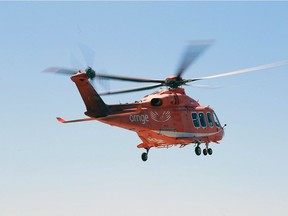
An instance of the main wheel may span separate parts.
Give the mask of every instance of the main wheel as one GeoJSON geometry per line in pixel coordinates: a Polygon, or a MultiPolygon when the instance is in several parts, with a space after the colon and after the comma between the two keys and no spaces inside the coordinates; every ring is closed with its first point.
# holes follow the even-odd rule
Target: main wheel
{"type": "Polygon", "coordinates": [[[207,149],[205,149],[207,148],[203,149],[203,153],[206,157],[207,153],[207,149]]]}
{"type": "Polygon", "coordinates": [[[211,148],[208,148],[208,154],[211,155],[212,155],[213,151],[211,148]]]}
{"type": "Polygon", "coordinates": [[[195,152],[197,156],[201,155],[201,149],[198,145],[195,149],[195,152]]]}
{"type": "Polygon", "coordinates": [[[145,152],[143,152],[141,156],[142,161],[147,161],[148,157],[148,154],[145,152]]]}

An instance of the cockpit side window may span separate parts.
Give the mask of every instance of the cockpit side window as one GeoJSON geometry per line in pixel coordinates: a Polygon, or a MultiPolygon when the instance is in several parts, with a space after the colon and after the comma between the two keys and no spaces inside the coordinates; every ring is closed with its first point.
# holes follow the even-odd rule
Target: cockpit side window
{"type": "Polygon", "coordinates": [[[207,117],[209,126],[212,127],[214,126],[213,119],[212,121],[212,116],[210,112],[207,112],[207,117]]]}
{"type": "Polygon", "coordinates": [[[196,112],[192,112],[192,117],[193,123],[195,128],[199,128],[200,126],[200,125],[197,113],[196,112]]]}
{"type": "Polygon", "coordinates": [[[201,126],[205,128],[207,126],[205,116],[203,112],[201,112],[199,113],[199,117],[201,125],[201,126]]]}
{"type": "Polygon", "coordinates": [[[215,124],[217,127],[221,127],[220,121],[219,120],[215,112],[213,112],[213,116],[215,124]]]}

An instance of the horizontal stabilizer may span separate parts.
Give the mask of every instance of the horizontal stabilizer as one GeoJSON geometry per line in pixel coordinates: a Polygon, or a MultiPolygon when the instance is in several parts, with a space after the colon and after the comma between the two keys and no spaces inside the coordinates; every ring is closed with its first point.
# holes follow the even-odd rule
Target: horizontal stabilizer
{"type": "Polygon", "coordinates": [[[70,120],[67,121],[60,117],[56,117],[57,120],[61,123],[70,123],[81,122],[86,121],[97,120],[94,118],[86,118],[82,119],[70,120]]]}

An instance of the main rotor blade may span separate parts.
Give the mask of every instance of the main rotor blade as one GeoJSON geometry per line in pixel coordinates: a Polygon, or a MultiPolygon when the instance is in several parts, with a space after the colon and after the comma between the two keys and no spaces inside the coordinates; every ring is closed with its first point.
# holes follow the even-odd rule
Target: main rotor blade
{"type": "Polygon", "coordinates": [[[196,88],[209,89],[216,89],[223,88],[223,86],[217,85],[202,85],[196,84],[192,84],[190,85],[196,88]]]}
{"type": "Polygon", "coordinates": [[[153,85],[147,86],[134,88],[126,89],[111,91],[103,92],[98,95],[106,95],[117,94],[124,93],[133,92],[147,90],[163,86],[163,84],[155,84],[153,85]]]}
{"type": "Polygon", "coordinates": [[[194,41],[189,44],[186,49],[183,56],[176,74],[177,77],[181,77],[182,75],[195,60],[212,44],[212,41],[206,40],[208,41],[194,41]]]}
{"type": "Polygon", "coordinates": [[[284,60],[286,61],[277,62],[265,65],[249,68],[235,71],[224,73],[216,75],[209,76],[197,78],[186,80],[185,84],[186,83],[200,80],[209,79],[210,79],[222,77],[234,75],[251,72],[268,69],[274,68],[286,65],[288,65],[288,60],[284,60]]]}
{"type": "Polygon", "coordinates": [[[161,83],[165,83],[165,80],[150,79],[140,78],[127,77],[123,76],[119,76],[103,74],[96,74],[96,77],[104,79],[110,79],[123,81],[140,82],[144,82],[161,83]]]}
{"type": "Polygon", "coordinates": [[[67,75],[73,75],[78,72],[77,71],[77,70],[70,69],[59,67],[50,67],[46,69],[42,72],[46,72],[57,73],[67,75]]]}

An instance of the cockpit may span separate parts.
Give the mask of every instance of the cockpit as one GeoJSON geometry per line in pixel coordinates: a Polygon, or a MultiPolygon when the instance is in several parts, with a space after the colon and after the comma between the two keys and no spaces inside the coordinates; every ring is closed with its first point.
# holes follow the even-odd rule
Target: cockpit
{"type": "Polygon", "coordinates": [[[205,128],[209,127],[211,128],[215,127],[220,128],[221,126],[220,122],[216,114],[212,109],[204,107],[200,107],[191,113],[192,117],[193,124],[195,128],[205,128]]]}

